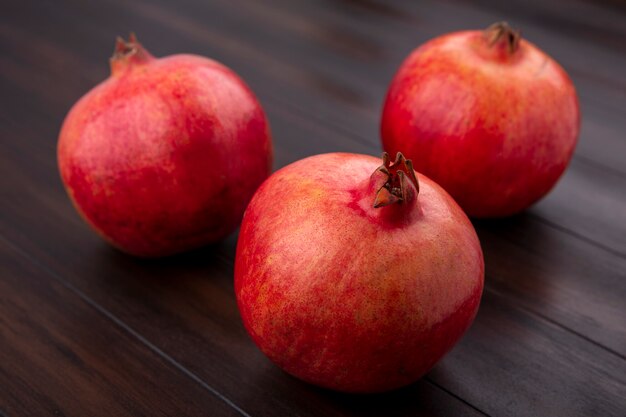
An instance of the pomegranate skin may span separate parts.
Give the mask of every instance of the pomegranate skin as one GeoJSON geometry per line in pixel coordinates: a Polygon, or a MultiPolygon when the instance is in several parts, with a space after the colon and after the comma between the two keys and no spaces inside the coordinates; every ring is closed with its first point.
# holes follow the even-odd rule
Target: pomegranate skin
{"type": "Polygon", "coordinates": [[[264,112],[252,92],[236,74],[216,61],[194,55],[176,55],[155,59],[132,38],[129,43],[118,41],[116,53],[111,61],[112,76],[86,94],[72,107],[63,124],[58,141],[58,163],[64,185],[77,210],[102,237],[123,251],[140,257],[154,257],[170,255],[217,241],[234,230],[255,190],[271,171],[272,149],[269,128],[264,112]]]}
{"type": "Polygon", "coordinates": [[[331,389],[348,392],[381,392],[407,385],[426,373],[461,337],[476,316],[483,288],[484,265],[480,244],[472,225],[462,210],[444,190],[426,177],[419,174],[419,195],[413,201],[374,209],[375,194],[369,185],[370,177],[380,164],[380,159],[363,155],[334,153],[314,156],[294,163],[278,171],[262,184],[246,210],[240,231],[235,264],[235,292],[243,323],[256,344],[270,359],[287,372],[307,382],[331,389]]]}
{"type": "Polygon", "coordinates": [[[515,214],[527,208],[549,192],[563,173],[571,158],[578,138],[580,122],[579,104],[573,84],[564,70],[551,58],[531,43],[519,38],[519,34],[505,24],[496,24],[484,31],[464,31],[441,36],[426,43],[411,53],[401,66],[390,86],[382,112],[381,135],[384,150],[391,153],[400,150],[415,163],[415,169],[427,175],[447,190],[471,217],[500,217],[515,214]]]}

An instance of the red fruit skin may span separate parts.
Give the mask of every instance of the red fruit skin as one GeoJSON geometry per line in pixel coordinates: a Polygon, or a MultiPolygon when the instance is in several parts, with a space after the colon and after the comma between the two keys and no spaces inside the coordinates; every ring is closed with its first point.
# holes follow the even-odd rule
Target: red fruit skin
{"type": "Polygon", "coordinates": [[[472,322],[478,309],[483,287],[484,265],[480,244],[472,225],[461,209],[445,191],[426,177],[418,174],[420,190],[415,207],[396,205],[373,209],[374,194],[367,186],[369,178],[381,161],[371,156],[335,153],[316,156],[301,160],[278,171],[262,184],[246,210],[240,231],[235,264],[235,291],[243,323],[254,341],[269,358],[288,373],[316,385],[345,392],[381,392],[407,385],[422,376],[456,343],[472,322]],[[397,217],[403,209],[405,217],[397,217]]]}
{"type": "Polygon", "coordinates": [[[566,72],[551,58],[528,41],[521,40],[517,51],[512,54],[505,50],[505,45],[490,45],[482,31],[465,31],[442,36],[428,42],[411,53],[401,66],[390,86],[382,114],[381,135],[384,149],[390,153],[401,151],[413,161],[416,170],[426,174],[449,192],[471,217],[496,217],[512,215],[525,209],[545,195],[556,183],[571,159],[578,137],[580,121],[579,105],[574,87],[566,72]]]}
{"type": "Polygon", "coordinates": [[[264,112],[252,92],[231,70],[213,60],[191,55],[177,55],[155,59],[142,49],[137,54],[121,59],[112,59],[112,76],[82,97],[69,112],[61,129],[58,145],[58,160],[61,176],[67,191],[77,209],[91,226],[108,241],[125,252],[142,257],[155,257],[169,255],[217,241],[232,231],[238,224],[247,204],[258,186],[271,172],[272,152],[269,128],[264,112]]]}

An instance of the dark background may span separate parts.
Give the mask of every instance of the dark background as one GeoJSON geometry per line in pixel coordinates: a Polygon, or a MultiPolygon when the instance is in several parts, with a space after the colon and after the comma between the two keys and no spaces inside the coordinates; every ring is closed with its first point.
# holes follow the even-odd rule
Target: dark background
{"type": "Polygon", "coordinates": [[[2,1],[0,16],[0,416],[238,415],[251,416],[625,416],[626,410],[626,5],[620,1],[513,0],[438,1],[328,0],[310,1],[200,0],[2,1]],[[498,20],[507,20],[566,67],[579,92],[583,119],[580,140],[570,167],[552,194],[525,213],[505,220],[474,222],[484,248],[487,270],[483,302],[474,325],[458,346],[423,379],[404,389],[384,395],[358,396],[333,393],[304,384],[280,371],[257,350],[242,328],[234,299],[232,280],[235,234],[222,243],[188,254],[156,261],[135,260],[108,247],[78,217],[61,187],[55,160],[57,134],[67,110],[83,93],[108,76],[108,60],[116,37],[132,30],[156,57],[185,51],[215,58],[237,71],[260,97],[273,129],[276,168],[311,154],[334,151],[380,154],[377,123],[386,87],[403,58],[422,41],[450,31],[483,28],[498,20]]]}

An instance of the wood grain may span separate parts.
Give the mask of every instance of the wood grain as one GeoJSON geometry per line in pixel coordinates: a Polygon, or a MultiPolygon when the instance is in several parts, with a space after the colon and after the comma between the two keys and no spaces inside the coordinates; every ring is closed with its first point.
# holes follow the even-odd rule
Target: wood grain
{"type": "Polygon", "coordinates": [[[127,416],[152,415],[200,415],[211,409],[211,415],[237,416],[242,414],[213,393],[207,391],[157,353],[149,350],[124,328],[94,308],[90,301],[83,299],[65,285],[57,281],[4,239],[0,239],[0,395],[0,407],[6,415],[24,416],[47,415],[104,415],[127,416]],[[158,410],[153,403],[156,397],[160,400],[158,410]]]}
{"type": "Polygon", "coordinates": [[[611,2],[513,1],[384,2],[375,0],[275,1],[259,3],[253,0],[199,2],[135,1],[110,0],[94,3],[66,0],[59,2],[14,1],[0,17],[0,193],[0,250],[0,328],[3,336],[19,322],[24,334],[3,337],[0,354],[39,360],[21,369],[0,361],[0,410],[10,415],[50,414],[57,408],[69,415],[157,414],[226,415],[240,411],[248,415],[357,416],[394,415],[621,416],[626,408],[626,205],[625,118],[626,10],[611,2]],[[61,187],[56,168],[55,147],[60,122],[73,102],[108,74],[107,60],[114,36],[134,30],[155,56],[187,51],[217,58],[239,72],[260,97],[270,119],[276,147],[276,168],[314,153],[341,151],[379,154],[378,117],[386,86],[403,57],[418,44],[446,31],[483,27],[504,17],[524,29],[524,35],[554,56],[570,72],[580,94],[583,116],[582,133],[573,163],[555,191],[526,213],[506,220],[474,222],[484,248],[487,269],[486,290],[477,321],[465,338],[428,376],[404,390],[377,396],[349,396],[320,390],[300,382],[277,370],[254,346],[241,326],[232,290],[232,267],[236,234],[221,243],[188,254],[157,261],[138,261],[107,247],[77,217],[61,187]],[[54,347],[61,345],[80,353],[85,367],[100,377],[88,378],[54,347]],[[107,341],[124,342],[125,349],[108,356],[107,341]],[[152,383],[129,391],[127,383],[148,377],[152,383]],[[67,382],[52,373],[60,368],[69,370],[67,382]],[[93,411],[97,401],[107,401],[111,408],[93,411]],[[72,336],[81,332],[91,336],[77,340],[72,336]],[[81,392],[96,392],[100,395],[75,396],[81,392]]]}

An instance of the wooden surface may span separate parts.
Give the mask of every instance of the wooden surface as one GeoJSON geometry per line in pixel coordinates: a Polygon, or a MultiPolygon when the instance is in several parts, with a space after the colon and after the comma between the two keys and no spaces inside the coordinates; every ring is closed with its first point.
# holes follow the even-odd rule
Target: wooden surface
{"type": "Polygon", "coordinates": [[[395,1],[371,0],[313,1],[199,0],[159,1],[3,0],[0,27],[0,416],[244,415],[253,416],[626,416],[626,7],[622,1],[554,0],[395,1]],[[486,257],[486,287],[477,320],[459,345],[424,378],[405,389],[383,395],[361,396],[338,394],[311,387],[281,372],[256,349],[242,327],[234,299],[232,277],[236,234],[219,244],[184,255],[156,261],[136,260],[107,247],[79,218],[62,189],[55,163],[56,136],[67,110],[83,93],[108,76],[108,60],[115,36],[134,31],[156,57],[185,51],[215,58],[237,71],[259,96],[270,118],[276,150],[275,168],[315,153],[341,151],[379,154],[378,121],[386,86],[407,52],[428,39],[453,30],[480,28],[503,18],[522,28],[524,36],[556,58],[570,73],[579,92],[583,117],[581,138],[569,170],[551,194],[527,212],[511,219],[475,222],[486,257]]]}

